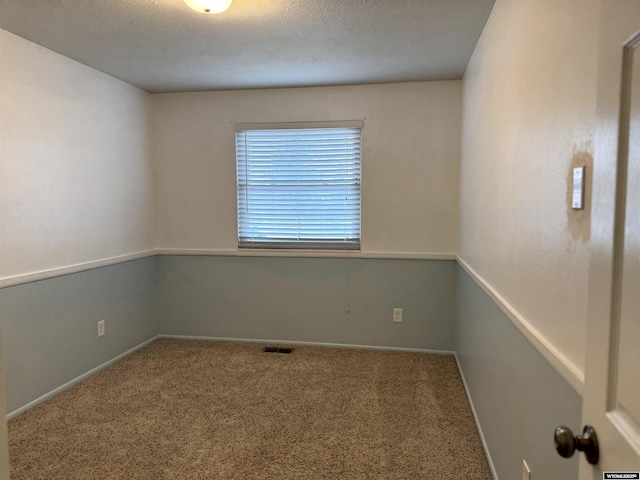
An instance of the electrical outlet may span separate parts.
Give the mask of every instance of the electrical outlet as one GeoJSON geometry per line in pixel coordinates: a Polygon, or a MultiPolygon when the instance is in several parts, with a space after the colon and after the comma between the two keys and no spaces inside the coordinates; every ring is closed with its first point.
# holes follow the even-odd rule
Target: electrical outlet
{"type": "Polygon", "coordinates": [[[531,472],[525,460],[523,460],[522,476],[522,480],[530,480],[531,478],[531,472]]]}
{"type": "Polygon", "coordinates": [[[102,320],[98,322],[98,337],[104,336],[105,334],[105,322],[106,321],[102,320]]]}
{"type": "Polygon", "coordinates": [[[401,323],[403,320],[403,309],[399,308],[394,308],[393,311],[393,322],[396,323],[401,323]]]}

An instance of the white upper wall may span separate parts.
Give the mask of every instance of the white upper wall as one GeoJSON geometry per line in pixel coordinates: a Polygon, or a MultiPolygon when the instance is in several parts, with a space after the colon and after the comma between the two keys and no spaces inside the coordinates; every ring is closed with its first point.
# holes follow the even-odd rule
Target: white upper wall
{"type": "Polygon", "coordinates": [[[234,123],[317,121],[363,119],[362,252],[452,254],[456,251],[460,133],[461,125],[461,81],[445,81],[357,86],[238,91],[152,95],[154,126],[154,156],[157,162],[157,180],[158,248],[165,249],[237,250],[237,239],[234,123]]]}
{"type": "Polygon", "coordinates": [[[0,280],[62,267],[96,261],[155,248],[153,167],[149,142],[149,94],[122,82],[0,29],[0,280]]]}
{"type": "Polygon", "coordinates": [[[581,376],[584,372],[590,224],[588,195],[585,211],[571,211],[569,185],[572,165],[587,164],[587,176],[591,175],[596,96],[599,0],[498,0],[467,69],[463,82],[463,141],[462,145],[459,255],[529,324],[530,329],[557,352],[560,360],[581,376]]]}

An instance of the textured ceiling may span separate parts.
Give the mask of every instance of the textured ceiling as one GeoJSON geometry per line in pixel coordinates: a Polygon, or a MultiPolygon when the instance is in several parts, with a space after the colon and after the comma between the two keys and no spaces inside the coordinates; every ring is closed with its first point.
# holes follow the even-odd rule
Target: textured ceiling
{"type": "Polygon", "coordinates": [[[228,11],[218,15],[203,15],[192,10],[181,0],[0,0],[0,27],[6,30],[151,92],[162,92],[352,84],[461,78],[495,0],[234,0],[228,11]]]}

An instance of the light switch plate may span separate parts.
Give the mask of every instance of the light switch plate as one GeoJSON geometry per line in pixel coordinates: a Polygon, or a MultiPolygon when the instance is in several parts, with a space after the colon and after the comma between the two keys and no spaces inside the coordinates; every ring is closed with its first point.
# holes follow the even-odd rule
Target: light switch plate
{"type": "Polygon", "coordinates": [[[576,210],[580,210],[584,209],[584,198],[585,170],[585,166],[573,167],[573,179],[572,202],[572,209],[576,210]]]}
{"type": "Polygon", "coordinates": [[[400,308],[394,308],[393,311],[393,322],[396,323],[402,323],[403,319],[403,310],[400,308]]]}

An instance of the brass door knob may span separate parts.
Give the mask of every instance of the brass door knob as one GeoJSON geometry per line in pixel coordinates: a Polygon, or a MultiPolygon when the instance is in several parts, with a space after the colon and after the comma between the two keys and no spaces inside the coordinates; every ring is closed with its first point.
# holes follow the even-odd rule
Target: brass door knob
{"type": "Polygon", "coordinates": [[[597,436],[594,428],[590,425],[586,425],[583,430],[582,435],[574,436],[572,432],[568,427],[562,426],[556,427],[554,434],[555,446],[559,455],[565,458],[571,458],[576,450],[580,451],[584,453],[589,463],[594,465],[598,463],[599,457],[599,450],[597,436]]]}

